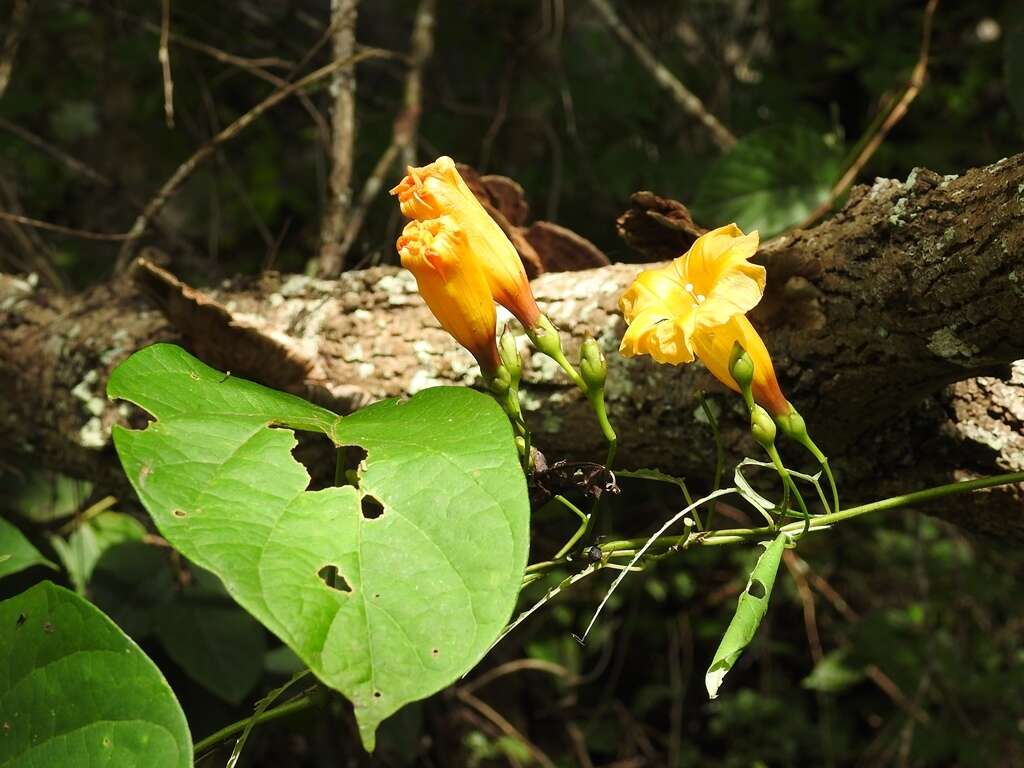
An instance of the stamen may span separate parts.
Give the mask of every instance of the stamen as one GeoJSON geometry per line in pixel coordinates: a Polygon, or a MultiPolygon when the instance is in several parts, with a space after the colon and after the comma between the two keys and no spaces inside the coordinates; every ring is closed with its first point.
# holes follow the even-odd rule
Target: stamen
{"type": "Polygon", "coordinates": [[[684,287],[687,292],[692,294],[692,293],[694,289],[694,285],[691,283],[686,283],[684,287]]]}
{"type": "Polygon", "coordinates": [[[697,294],[695,298],[698,304],[701,304],[705,302],[706,298],[703,294],[697,294]]]}

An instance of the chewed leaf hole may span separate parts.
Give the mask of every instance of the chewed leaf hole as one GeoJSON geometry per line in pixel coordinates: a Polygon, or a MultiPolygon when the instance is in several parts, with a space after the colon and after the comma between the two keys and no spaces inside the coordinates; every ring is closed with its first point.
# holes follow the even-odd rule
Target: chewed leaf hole
{"type": "Polygon", "coordinates": [[[351,593],[352,589],[346,579],[339,571],[337,565],[324,565],[316,574],[329,588],[346,593],[351,593]]]}
{"type": "Polygon", "coordinates": [[[367,451],[359,445],[344,445],[338,448],[337,468],[341,472],[336,472],[337,480],[340,484],[358,486],[366,467],[367,451]]]}
{"type": "Polygon", "coordinates": [[[363,495],[361,499],[361,508],[362,514],[365,519],[375,519],[381,516],[384,512],[384,508],[380,501],[370,495],[363,495]]]}
{"type": "Polygon", "coordinates": [[[763,599],[766,595],[766,590],[764,584],[758,579],[755,578],[751,580],[746,592],[752,597],[758,599],[763,599]]]}

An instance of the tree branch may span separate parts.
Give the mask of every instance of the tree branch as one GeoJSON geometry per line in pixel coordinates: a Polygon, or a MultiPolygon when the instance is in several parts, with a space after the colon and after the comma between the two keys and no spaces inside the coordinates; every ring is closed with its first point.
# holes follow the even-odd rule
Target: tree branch
{"type": "MultiPolygon", "coordinates": [[[[814,437],[832,457],[847,504],[977,476],[1024,469],[1024,361],[1024,325],[1018,321],[1024,293],[1024,154],[954,178],[916,169],[905,182],[883,180],[854,190],[844,210],[821,225],[765,244],[757,258],[768,267],[768,291],[754,320],[765,336],[785,392],[806,416],[814,437]]],[[[110,368],[140,346],[163,339],[181,342],[213,366],[315,399],[340,411],[439,384],[474,384],[472,361],[438,326],[417,296],[412,275],[389,268],[347,272],[337,281],[268,274],[201,293],[141,266],[134,281],[125,277],[78,296],[61,297],[13,277],[0,277],[0,427],[8,437],[0,453],[7,462],[27,460],[83,476],[112,478],[119,475],[109,449],[108,428],[122,416],[101,395],[110,368]],[[151,311],[151,294],[164,314],[151,311]]],[[[588,332],[596,336],[609,357],[608,406],[619,431],[622,466],[655,466],[710,483],[715,451],[693,392],[706,388],[711,406],[719,415],[722,441],[730,455],[755,455],[741,403],[697,366],[670,367],[614,353],[623,330],[617,299],[639,270],[636,265],[620,264],[582,272],[544,274],[532,283],[539,302],[566,334],[570,354],[588,332]]],[[[605,445],[585,399],[539,356],[526,355],[524,410],[547,457],[600,460],[605,445]]],[[[930,506],[972,528],[1024,541],[1020,485],[930,506]]],[[[680,236],[674,220],[664,217],[666,237],[680,236]]],[[[797,449],[783,444],[787,457],[799,461],[797,449]]]]}
{"type": "MultiPolygon", "coordinates": [[[[354,69],[337,70],[332,78],[331,93],[334,98],[330,152],[331,170],[328,182],[327,203],[321,226],[318,273],[326,275],[340,274],[344,268],[344,253],[340,248],[351,203],[351,182],[355,133],[356,79],[354,69]]],[[[345,60],[354,53],[357,0],[332,0],[333,56],[335,60],[345,60]]]]}
{"type": "Polygon", "coordinates": [[[721,150],[729,150],[736,142],[736,138],[706,107],[699,97],[691,91],[655,57],[653,53],[640,41],[617,15],[609,0],[589,0],[591,4],[606,24],[626,47],[634,54],[640,63],[654,79],[656,83],[666,91],[677,105],[704,125],[708,130],[714,142],[721,150]]]}

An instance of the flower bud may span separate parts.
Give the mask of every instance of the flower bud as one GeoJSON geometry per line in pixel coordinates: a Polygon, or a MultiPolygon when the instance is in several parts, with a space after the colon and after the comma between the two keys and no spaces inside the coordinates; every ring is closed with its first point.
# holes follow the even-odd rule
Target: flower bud
{"type": "Polygon", "coordinates": [[[772,418],[766,409],[759,405],[755,404],[751,411],[751,433],[755,440],[760,445],[767,450],[773,447],[777,432],[776,425],[772,418]]]}
{"type": "Polygon", "coordinates": [[[507,324],[499,339],[499,353],[503,366],[509,374],[512,385],[517,386],[521,377],[522,369],[522,363],[517,346],[515,337],[507,324]]]}
{"type": "Polygon", "coordinates": [[[584,341],[581,347],[580,372],[584,381],[587,385],[588,389],[595,390],[603,389],[607,378],[607,362],[596,339],[588,336],[584,341]]]}
{"type": "Polygon", "coordinates": [[[753,361],[750,356],[737,340],[733,344],[729,362],[729,370],[733,379],[739,387],[741,391],[749,388],[754,378],[755,371],[753,361]]]}

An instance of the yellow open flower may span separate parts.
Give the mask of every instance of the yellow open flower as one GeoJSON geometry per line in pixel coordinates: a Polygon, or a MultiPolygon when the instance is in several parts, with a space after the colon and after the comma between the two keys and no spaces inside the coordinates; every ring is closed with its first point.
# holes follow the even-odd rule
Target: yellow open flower
{"type": "Polygon", "coordinates": [[[414,274],[421,295],[444,329],[473,354],[485,374],[493,374],[500,365],[495,339],[496,312],[486,278],[479,262],[470,254],[467,235],[450,216],[442,216],[422,222],[412,221],[407,224],[397,242],[402,265],[414,274]]]}
{"type": "Polygon", "coordinates": [[[629,326],[619,350],[626,356],[649,354],[658,362],[676,364],[690,363],[698,356],[711,373],[729,388],[740,391],[729,371],[729,360],[734,342],[739,342],[754,362],[755,372],[752,390],[756,401],[776,415],[788,412],[789,406],[779,387],[768,351],[760,337],[745,315],[762,298],[766,277],[764,267],[748,262],[757,250],[759,240],[756,232],[745,236],[735,223],[709,232],[697,239],[689,251],[664,267],[641,272],[620,299],[620,307],[629,326]]]}
{"type": "Polygon", "coordinates": [[[527,328],[535,328],[540,317],[540,312],[531,291],[521,259],[510,241],[480,203],[461,177],[451,157],[443,156],[429,165],[418,168],[408,167],[408,174],[390,193],[398,196],[402,214],[421,221],[428,221],[444,215],[452,217],[464,232],[468,242],[468,254],[479,261],[494,300],[510,311],[527,328]]]}

